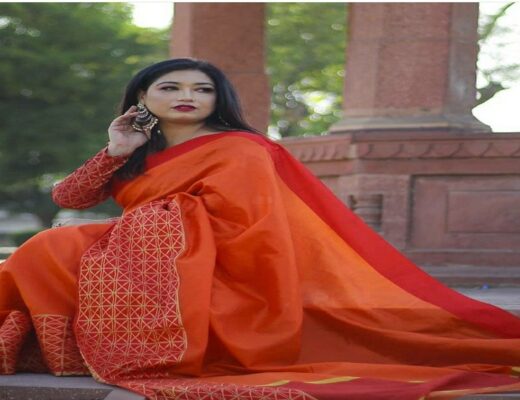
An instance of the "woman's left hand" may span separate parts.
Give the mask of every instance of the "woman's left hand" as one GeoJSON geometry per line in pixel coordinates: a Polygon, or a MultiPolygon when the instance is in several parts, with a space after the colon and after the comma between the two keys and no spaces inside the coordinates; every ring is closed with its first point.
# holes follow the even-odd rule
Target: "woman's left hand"
{"type": "Polygon", "coordinates": [[[131,154],[136,149],[148,141],[150,137],[150,132],[143,133],[135,130],[132,126],[132,120],[138,115],[137,106],[132,106],[122,115],[113,120],[108,129],[109,138],[108,153],[111,156],[126,156],[131,154]]]}

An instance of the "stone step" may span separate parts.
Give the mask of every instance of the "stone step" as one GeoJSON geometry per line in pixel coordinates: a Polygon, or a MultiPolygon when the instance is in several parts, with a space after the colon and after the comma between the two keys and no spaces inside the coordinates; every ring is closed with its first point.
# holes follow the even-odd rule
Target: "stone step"
{"type": "MultiPolygon", "coordinates": [[[[145,400],[145,397],[118,387],[103,384],[96,382],[92,377],[57,377],[46,374],[31,374],[26,373],[7,376],[0,376],[0,400],[145,400]]],[[[477,395],[471,395],[460,397],[465,400],[520,400],[520,392],[514,393],[477,395]]]]}
{"type": "Polygon", "coordinates": [[[0,376],[0,400],[145,400],[145,397],[124,389],[117,387],[96,382],[92,377],[57,377],[47,374],[41,374],[22,373],[14,375],[0,376]]]}
{"type": "Polygon", "coordinates": [[[482,287],[515,287],[520,289],[520,266],[479,266],[457,265],[451,265],[447,266],[420,266],[421,269],[450,287],[465,287],[469,288],[482,287]]]}

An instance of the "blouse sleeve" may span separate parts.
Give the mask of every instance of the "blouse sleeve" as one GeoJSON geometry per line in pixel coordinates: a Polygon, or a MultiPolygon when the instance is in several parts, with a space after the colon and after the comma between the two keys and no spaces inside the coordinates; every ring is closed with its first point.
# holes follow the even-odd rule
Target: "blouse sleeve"
{"type": "Polygon", "coordinates": [[[111,188],[110,182],[114,172],[118,169],[128,160],[128,156],[118,157],[109,156],[106,147],[88,160],[80,167],[61,181],[56,183],[53,187],[52,192],[52,198],[54,202],[62,208],[83,209],[94,206],[104,201],[110,196],[111,188]]]}

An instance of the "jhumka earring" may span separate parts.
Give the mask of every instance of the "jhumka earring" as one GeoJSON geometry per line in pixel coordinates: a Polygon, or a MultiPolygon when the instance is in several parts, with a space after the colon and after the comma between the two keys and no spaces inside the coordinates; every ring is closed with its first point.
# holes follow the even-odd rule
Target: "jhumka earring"
{"type": "Polygon", "coordinates": [[[158,119],[147,109],[145,105],[139,102],[137,106],[138,110],[138,115],[132,123],[132,127],[136,130],[143,133],[150,132],[153,127],[158,123],[158,119]]]}

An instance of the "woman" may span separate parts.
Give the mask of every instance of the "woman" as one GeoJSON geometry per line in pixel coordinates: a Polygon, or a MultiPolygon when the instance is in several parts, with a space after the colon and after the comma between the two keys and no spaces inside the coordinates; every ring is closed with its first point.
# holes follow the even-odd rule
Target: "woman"
{"type": "Polygon", "coordinates": [[[302,399],[390,399],[453,398],[469,393],[520,389],[520,319],[504,311],[465,297],[449,289],[422,272],[363,223],[281,146],[265,138],[243,121],[235,91],[222,73],[206,62],[189,59],[174,59],[155,64],[138,73],[128,85],[120,116],[109,125],[109,145],[54,188],[53,199],[64,208],[87,208],[111,196],[125,209],[121,218],[104,223],[54,228],[35,236],[14,253],[0,270],[0,360],[3,374],[23,370],[48,370],[58,375],[91,373],[98,380],[123,386],[152,398],[171,399],[193,398],[302,399]]]}

